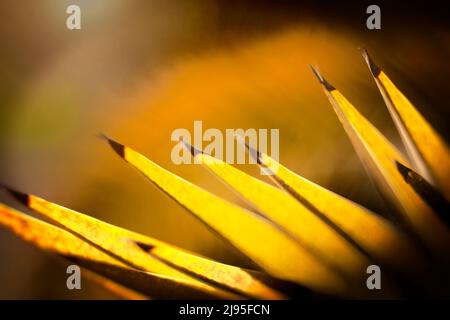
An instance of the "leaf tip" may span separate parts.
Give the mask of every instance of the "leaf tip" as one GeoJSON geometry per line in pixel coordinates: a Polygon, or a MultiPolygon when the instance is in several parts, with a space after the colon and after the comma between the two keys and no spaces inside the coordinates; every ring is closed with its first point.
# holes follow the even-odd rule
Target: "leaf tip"
{"type": "Polygon", "coordinates": [[[368,66],[370,71],[374,77],[378,77],[381,72],[381,69],[374,63],[372,59],[369,55],[367,49],[363,47],[360,47],[359,49],[362,55],[368,66]]]}
{"type": "Polygon", "coordinates": [[[311,64],[309,66],[314,74],[327,91],[331,92],[332,91],[336,89],[323,77],[323,75],[319,72],[318,68],[313,67],[311,64]]]}
{"type": "Polygon", "coordinates": [[[2,187],[11,195],[18,201],[23,204],[23,205],[28,206],[29,202],[29,195],[25,193],[20,192],[9,187],[3,184],[2,183],[2,187]]]}
{"type": "Polygon", "coordinates": [[[98,136],[101,138],[107,141],[111,147],[121,158],[125,158],[125,146],[110,138],[106,135],[102,133],[98,136]]]}

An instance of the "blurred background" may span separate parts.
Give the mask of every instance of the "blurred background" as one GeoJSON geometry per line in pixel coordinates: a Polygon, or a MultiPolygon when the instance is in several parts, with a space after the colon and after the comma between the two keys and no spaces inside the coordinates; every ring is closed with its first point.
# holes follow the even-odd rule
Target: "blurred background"
{"type": "MultiPolygon", "coordinates": [[[[449,18],[443,5],[433,1],[360,2],[320,1],[132,0],[128,1],[110,0],[61,1],[53,0],[1,0],[0,6],[0,182],[125,228],[151,236],[224,262],[245,265],[245,261],[222,241],[119,158],[96,135],[102,132],[134,148],[169,170],[231,201],[246,205],[202,167],[193,165],[176,166],[171,162],[170,153],[174,143],[169,139],[173,130],[179,128],[193,129],[193,120],[203,120],[203,128],[280,128],[280,162],[305,177],[382,214],[386,209],[364,170],[334,112],[307,64],[318,65],[326,77],[374,124],[401,149],[400,140],[376,86],[358,50],[361,45],[367,47],[374,59],[448,141],[450,91],[448,86],[450,46],[449,18]],[[74,3],[81,7],[82,30],[66,30],[66,7],[74,3]],[[366,6],[376,3],[381,7],[382,30],[366,29],[366,6]]],[[[0,227],[0,299],[58,298],[116,298],[110,293],[85,279],[79,292],[66,290],[66,264],[19,239],[0,227]]],[[[0,201],[25,211],[2,190],[0,201]]],[[[237,167],[257,175],[255,168],[237,167]]]]}

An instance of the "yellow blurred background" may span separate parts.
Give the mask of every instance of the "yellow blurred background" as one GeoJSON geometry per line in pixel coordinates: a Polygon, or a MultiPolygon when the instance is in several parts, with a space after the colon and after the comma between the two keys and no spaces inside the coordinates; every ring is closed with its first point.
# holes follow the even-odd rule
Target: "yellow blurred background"
{"type": "MultiPolygon", "coordinates": [[[[448,88],[450,36],[447,20],[442,10],[431,2],[424,4],[412,2],[391,4],[381,1],[382,30],[370,31],[365,27],[367,3],[304,1],[194,1],[132,0],[58,1],[4,0],[0,2],[0,151],[0,182],[109,222],[183,247],[224,262],[245,265],[245,260],[181,208],[115,155],[96,135],[102,132],[138,150],[171,171],[231,201],[246,205],[202,167],[192,165],[176,166],[171,162],[170,153],[174,143],[169,139],[173,130],[179,128],[193,129],[193,120],[202,120],[204,128],[280,128],[280,161],[303,176],[380,213],[384,213],[386,209],[359,161],[345,133],[307,64],[318,65],[325,76],[374,124],[400,148],[400,140],[373,80],[358,50],[359,45],[367,47],[377,62],[408,96],[444,137],[448,138],[450,92],[448,88]],[[79,4],[82,14],[82,29],[70,31],[65,28],[66,8],[70,4],[79,4]]],[[[112,294],[85,280],[80,292],[68,291],[65,286],[65,264],[23,242],[4,229],[0,229],[0,298],[115,298],[112,294]]],[[[2,191],[0,201],[18,207],[17,203],[2,191]]],[[[254,174],[260,172],[252,168],[237,166],[254,174]]]]}

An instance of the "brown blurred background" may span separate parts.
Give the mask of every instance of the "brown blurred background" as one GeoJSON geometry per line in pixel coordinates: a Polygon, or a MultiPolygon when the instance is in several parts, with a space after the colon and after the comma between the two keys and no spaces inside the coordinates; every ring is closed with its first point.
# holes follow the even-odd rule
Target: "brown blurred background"
{"type": "MultiPolygon", "coordinates": [[[[64,1],[1,0],[0,5],[0,182],[120,226],[152,236],[225,262],[245,265],[245,261],[201,224],[122,161],[95,135],[103,132],[135,148],[166,168],[232,201],[243,204],[237,197],[203,168],[196,166],[175,166],[170,159],[171,148],[170,133],[177,128],[192,129],[194,120],[203,120],[204,128],[280,128],[280,161],[300,174],[379,213],[387,210],[370,182],[337,118],[307,64],[318,65],[326,77],[366,116],[399,147],[400,141],[380,95],[357,48],[365,45],[378,63],[448,141],[450,91],[448,87],[450,45],[449,20],[444,7],[433,1],[360,2],[282,1],[217,1],[109,0],[64,1]],[[66,6],[77,3],[82,9],[82,30],[66,30],[66,6]],[[366,30],[366,7],[374,3],[380,5],[382,14],[382,30],[366,30]]],[[[0,298],[115,298],[112,294],[85,280],[81,291],[71,292],[65,288],[65,264],[24,242],[0,228],[0,298]]],[[[2,191],[0,201],[24,210],[2,191]]]]}

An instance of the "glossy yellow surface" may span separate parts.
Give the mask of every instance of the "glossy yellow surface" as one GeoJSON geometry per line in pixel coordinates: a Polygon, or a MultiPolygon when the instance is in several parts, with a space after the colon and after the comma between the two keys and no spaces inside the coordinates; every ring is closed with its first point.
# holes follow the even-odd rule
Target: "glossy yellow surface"
{"type": "MultiPolygon", "coordinates": [[[[423,258],[408,238],[397,229],[387,220],[354,202],[310,181],[290,170],[264,153],[259,153],[259,161],[263,167],[274,173],[271,177],[280,187],[284,189],[300,202],[307,203],[339,228],[359,245],[369,256],[382,263],[402,272],[410,273],[414,278],[414,274],[423,274],[426,267],[423,258]],[[409,267],[415,264],[415,268],[409,267]]],[[[256,154],[254,150],[249,154],[256,154]]]]}
{"type": "Polygon", "coordinates": [[[269,287],[241,268],[228,265],[190,254],[180,250],[175,250],[167,246],[157,246],[151,250],[151,254],[156,256],[171,265],[181,269],[180,270],[193,275],[197,278],[213,282],[237,291],[250,297],[260,299],[282,299],[287,297],[281,293],[269,287]]]}
{"type": "Polygon", "coordinates": [[[250,297],[270,299],[279,299],[283,295],[269,288],[242,269],[202,258],[162,242],[109,224],[58,205],[32,195],[29,195],[29,207],[60,224],[121,260],[134,267],[143,270],[167,276],[198,282],[194,275],[207,279],[221,285],[240,292],[250,297]],[[141,243],[153,248],[150,254],[139,247],[136,243],[141,243]]]}
{"type": "Polygon", "coordinates": [[[400,132],[405,145],[411,157],[419,172],[425,177],[430,176],[436,180],[437,184],[443,191],[448,200],[450,197],[450,184],[449,180],[450,174],[450,154],[449,149],[446,143],[414,106],[394,84],[382,70],[381,73],[375,79],[396,125],[400,132]],[[427,174],[429,170],[432,174],[427,174]]]}
{"type": "Polygon", "coordinates": [[[122,296],[129,299],[145,298],[131,289],[139,289],[147,294],[151,294],[158,296],[163,290],[167,297],[167,291],[173,298],[204,297],[235,298],[237,297],[220,290],[216,290],[199,282],[180,279],[151,273],[143,272],[131,268],[69,232],[52,225],[31,217],[6,206],[0,204],[0,224],[8,228],[24,240],[46,251],[63,256],[77,263],[92,272],[83,271],[84,275],[122,296]]]}
{"type": "Polygon", "coordinates": [[[411,166],[399,151],[362,115],[356,109],[338,90],[325,90],[326,93],[360,158],[380,189],[391,203],[397,207],[405,219],[423,240],[430,250],[437,256],[442,256],[443,252],[450,250],[450,233],[428,206],[403,178],[396,166],[396,161],[409,167],[411,166]]]}
{"type": "Polygon", "coordinates": [[[71,256],[114,265],[125,267],[123,263],[113,258],[72,234],[66,231],[22,213],[0,203],[0,224],[6,227],[25,240],[44,250],[59,254],[63,256],[71,256]]]}
{"type": "Polygon", "coordinates": [[[265,216],[294,237],[303,248],[345,274],[348,278],[359,279],[366,276],[365,271],[370,262],[360,251],[347,241],[319,217],[307,209],[291,195],[249,175],[220,160],[205,154],[195,156],[208,168],[240,194],[253,205],[265,216]]]}
{"type": "Polygon", "coordinates": [[[306,286],[319,292],[331,294],[348,294],[350,288],[346,287],[345,281],[332,270],[313,255],[305,250],[294,240],[270,222],[254,213],[226,201],[198,187],[162,168],[132,149],[125,146],[125,160],[135,167],[160,188],[207,225],[222,236],[234,246],[273,276],[293,281],[306,286]]]}

